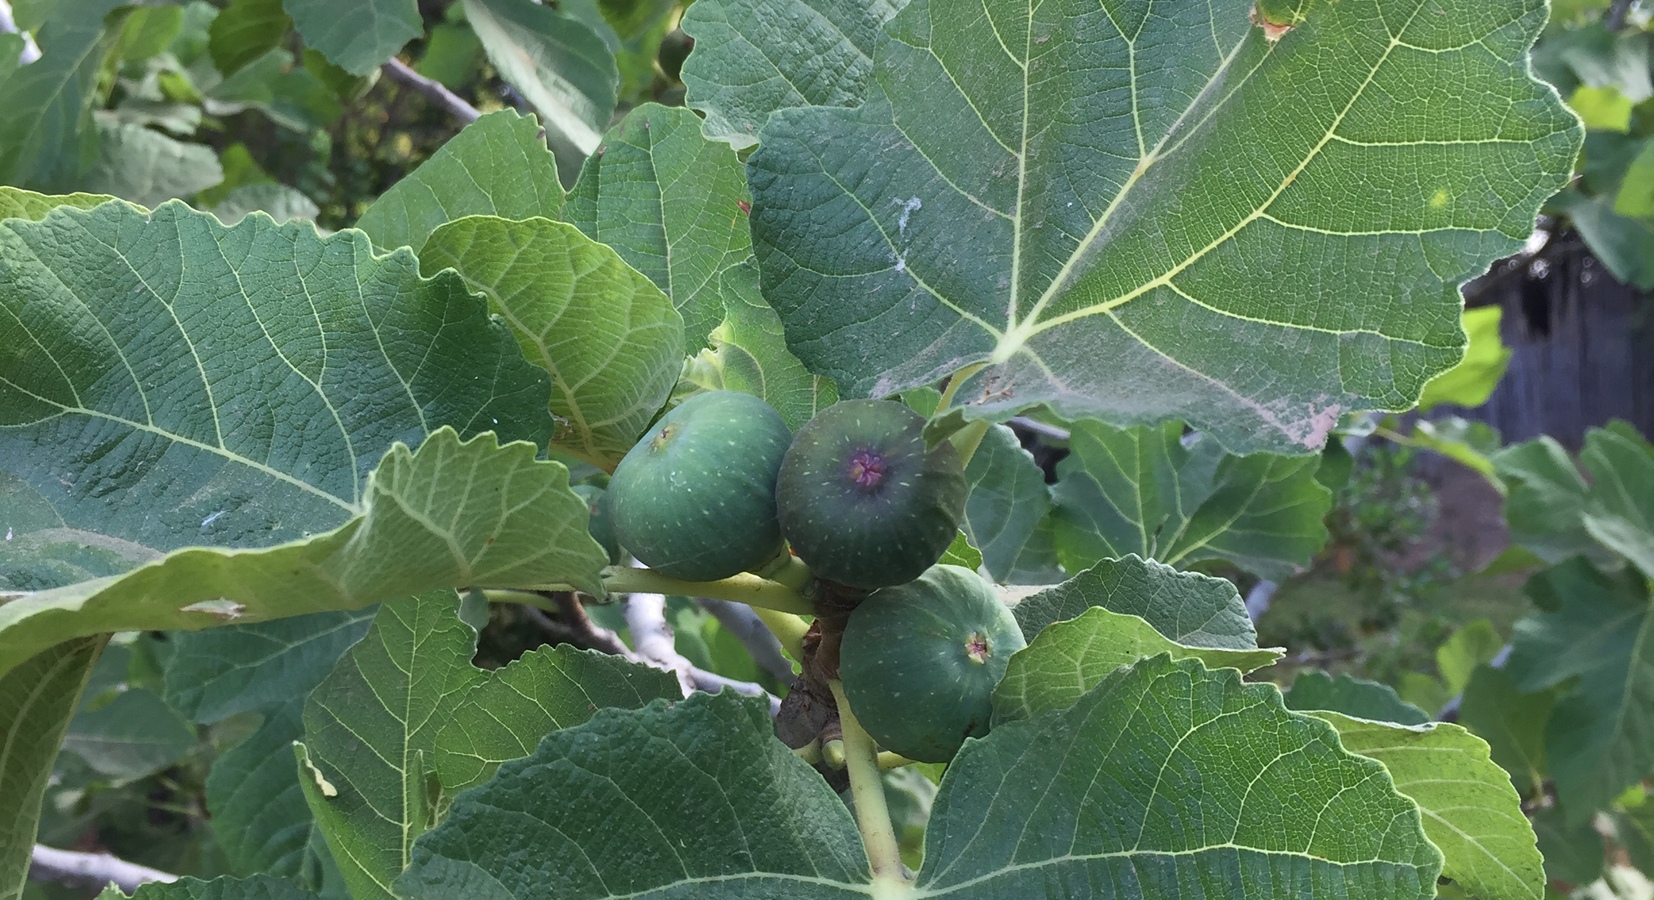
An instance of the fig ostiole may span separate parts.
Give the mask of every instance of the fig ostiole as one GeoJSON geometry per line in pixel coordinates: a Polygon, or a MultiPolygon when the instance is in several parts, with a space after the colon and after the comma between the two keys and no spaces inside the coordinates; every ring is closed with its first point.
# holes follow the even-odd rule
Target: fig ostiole
{"type": "Polygon", "coordinates": [[[902,403],[876,400],[851,400],[832,405],[802,426],[785,456],[775,491],[782,531],[794,551],[818,578],[867,591],[916,579],[939,560],[955,536],[968,491],[959,453],[947,442],[928,449],[923,434],[925,420],[902,403]]]}
{"type": "Polygon", "coordinates": [[[607,498],[618,543],[647,567],[684,581],[715,581],[765,565],[783,551],[774,491],[778,470],[793,436],[779,414],[761,398],[733,391],[713,391],[692,396],[659,420],[622,459],[610,480],[607,498]]]}
{"type": "Polygon", "coordinates": [[[993,691],[1005,673],[1010,656],[1025,646],[1025,639],[1012,614],[983,579],[969,569],[945,564],[932,567],[915,581],[874,591],[851,612],[844,628],[839,652],[840,680],[855,716],[882,748],[923,763],[950,760],[968,737],[981,737],[989,731],[993,691]]]}

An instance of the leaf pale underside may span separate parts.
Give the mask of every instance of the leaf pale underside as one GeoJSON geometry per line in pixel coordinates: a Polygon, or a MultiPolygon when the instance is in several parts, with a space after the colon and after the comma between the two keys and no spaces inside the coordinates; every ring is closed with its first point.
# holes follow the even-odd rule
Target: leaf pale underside
{"type": "Polygon", "coordinates": [[[1453,366],[1463,351],[1457,285],[1520,245],[1544,199],[1564,184],[1582,139],[1576,118],[1527,70],[1526,53],[1546,18],[1543,0],[1355,0],[1318,4],[1275,42],[1250,22],[1252,0],[1194,4],[1065,0],[1034,6],[995,0],[968,14],[933,14],[930,0],[914,0],[890,22],[874,63],[877,86],[858,109],[806,108],[774,113],[748,166],[754,197],[753,231],[766,295],[785,321],[792,349],[812,370],[834,379],[847,396],[886,396],[980,364],[957,394],[969,416],[999,417],[1043,402],[1066,418],[1099,417],[1120,425],[1184,418],[1235,451],[1303,452],[1319,447],[1343,410],[1410,407],[1429,378],[1453,366]]]}
{"type": "Polygon", "coordinates": [[[1488,744],[1456,724],[1432,723],[1409,727],[1352,718],[1333,712],[1316,712],[1336,728],[1345,749],[1380,762],[1389,770],[1397,791],[1420,805],[1425,833],[1444,854],[1443,876],[1452,879],[1471,896],[1515,900],[1545,897],[1546,879],[1533,830],[1505,771],[1490,760],[1488,744]]]}
{"type": "Polygon", "coordinates": [[[599,573],[608,556],[586,532],[587,505],[568,488],[568,471],[559,463],[535,460],[536,447],[522,442],[502,446],[487,432],[464,444],[445,427],[414,451],[395,445],[368,481],[361,513],[335,530],[264,550],[187,548],[124,575],[33,593],[0,605],[0,659],[13,660],[63,639],[105,631],[168,629],[194,630],[232,621],[249,622],[330,610],[354,609],[442,586],[512,587],[566,583],[601,595],[599,573]]]}
{"type": "Polygon", "coordinates": [[[542,218],[513,221],[490,216],[469,216],[437,227],[419,254],[425,271],[454,268],[510,326],[527,358],[547,371],[553,383],[549,409],[558,422],[552,445],[611,472],[666,402],[682,368],[684,341],[682,319],[664,294],[609,247],[583,235],[575,226],[542,218]]]}
{"type": "Polygon", "coordinates": [[[1030,642],[1053,622],[1076,618],[1093,606],[1144,619],[1164,636],[1185,646],[1247,651],[1257,648],[1256,631],[1235,586],[1227,580],[1197,573],[1181,572],[1159,562],[1129,555],[1120,559],[1102,561],[1068,580],[1021,600],[1012,611],[1030,642]]]}

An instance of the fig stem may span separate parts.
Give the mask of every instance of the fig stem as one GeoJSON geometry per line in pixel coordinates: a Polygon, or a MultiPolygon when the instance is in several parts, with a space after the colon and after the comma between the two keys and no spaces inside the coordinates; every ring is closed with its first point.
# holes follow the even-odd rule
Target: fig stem
{"type": "Polygon", "coordinates": [[[820,739],[816,739],[803,746],[793,749],[794,754],[805,762],[813,765],[822,761],[823,756],[822,745],[820,739]]]}
{"type": "Polygon", "coordinates": [[[803,638],[810,625],[796,615],[760,607],[753,607],[756,615],[778,640],[782,648],[793,660],[802,663],[804,659],[803,648],[803,638]]]}
{"type": "Polygon", "coordinates": [[[962,429],[953,435],[951,440],[959,454],[962,466],[968,465],[973,455],[979,447],[989,428],[989,423],[985,420],[976,420],[969,423],[962,429]]]}
{"type": "Polygon", "coordinates": [[[811,615],[814,611],[811,603],[791,587],[748,573],[741,573],[718,581],[696,582],[673,578],[652,570],[610,565],[603,570],[602,577],[606,590],[618,593],[638,592],[710,598],[744,603],[753,607],[801,615],[811,615]]]}
{"type": "Polygon", "coordinates": [[[949,380],[942,393],[936,409],[938,415],[950,409],[953,400],[960,386],[985,367],[986,363],[975,363],[958,370],[949,380]]]}
{"type": "Polygon", "coordinates": [[[899,846],[887,806],[875,742],[855,717],[840,681],[834,680],[828,683],[835,699],[843,735],[845,761],[858,825],[875,879],[883,879],[904,883],[908,881],[901,858],[899,846]]]}
{"type": "Polygon", "coordinates": [[[890,751],[880,751],[877,755],[878,765],[881,770],[890,770],[916,764],[916,761],[890,751]]]}

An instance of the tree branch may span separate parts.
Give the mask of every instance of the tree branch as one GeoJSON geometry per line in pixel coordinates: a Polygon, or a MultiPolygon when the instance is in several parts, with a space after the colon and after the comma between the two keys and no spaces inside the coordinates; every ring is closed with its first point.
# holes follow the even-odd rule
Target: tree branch
{"type": "Polygon", "coordinates": [[[1636,0],[1614,0],[1605,18],[1605,27],[1610,31],[1618,31],[1624,27],[1630,11],[1636,0]]]}
{"type": "Polygon", "coordinates": [[[684,687],[686,695],[695,688],[690,672],[692,664],[676,651],[674,636],[665,618],[665,597],[660,593],[631,593],[625,602],[625,616],[635,652],[645,661],[675,673],[684,687]]]}
{"type": "Polygon", "coordinates": [[[790,682],[793,676],[791,663],[783,655],[780,642],[752,607],[734,602],[699,597],[696,602],[714,617],[742,643],[759,667],[785,684],[790,682]]]}
{"type": "Polygon", "coordinates": [[[445,110],[465,126],[479,119],[482,112],[440,83],[419,74],[394,56],[380,67],[385,75],[399,84],[410,88],[445,110]]]}
{"type": "MultiPolygon", "coordinates": [[[[680,669],[652,659],[627,647],[616,633],[593,622],[573,592],[555,591],[540,594],[559,615],[554,619],[537,607],[525,605],[524,610],[536,625],[559,641],[620,656],[634,662],[666,669],[677,674],[686,695],[693,690],[716,692],[727,687],[745,695],[766,697],[769,703],[772,717],[780,711],[780,700],[758,684],[733,680],[693,666],[672,648],[672,653],[687,668],[680,669]]],[[[671,635],[665,624],[663,606],[659,625],[670,648],[671,635]]],[[[628,628],[634,628],[631,612],[628,608],[628,628]]],[[[656,627],[651,623],[646,623],[645,628],[656,627]]]]}
{"type": "Polygon", "coordinates": [[[112,882],[125,893],[131,893],[142,884],[152,882],[173,882],[178,880],[178,876],[124,861],[109,854],[66,851],[35,844],[31,855],[29,877],[37,881],[49,881],[93,889],[100,889],[112,882]]]}

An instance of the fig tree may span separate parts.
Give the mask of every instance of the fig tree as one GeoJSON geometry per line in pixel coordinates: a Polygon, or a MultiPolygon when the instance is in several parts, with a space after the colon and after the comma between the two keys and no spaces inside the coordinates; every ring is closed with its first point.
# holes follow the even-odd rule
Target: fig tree
{"type": "Polygon", "coordinates": [[[1026,644],[1014,617],[981,577],[966,568],[937,564],[915,581],[875,591],[852,610],[843,632],[840,653],[840,675],[851,709],[862,725],[884,748],[920,762],[942,762],[952,758],[967,737],[981,737],[989,730],[992,692],[1005,673],[1009,657],[1026,644]]]}
{"type": "Polygon", "coordinates": [[[715,391],[692,396],[657,422],[620,461],[609,484],[608,495],[614,532],[621,546],[646,565],[669,576],[694,581],[718,580],[764,564],[783,550],[773,493],[778,470],[792,436],[778,412],[757,396],[731,391],[715,391]]]}
{"type": "Polygon", "coordinates": [[[856,588],[873,589],[912,581],[938,561],[955,536],[968,492],[959,453],[947,442],[927,450],[923,434],[925,420],[902,403],[874,400],[851,400],[832,405],[802,426],[787,452],[777,485],[777,499],[782,531],[796,553],[817,577],[856,588]]]}

